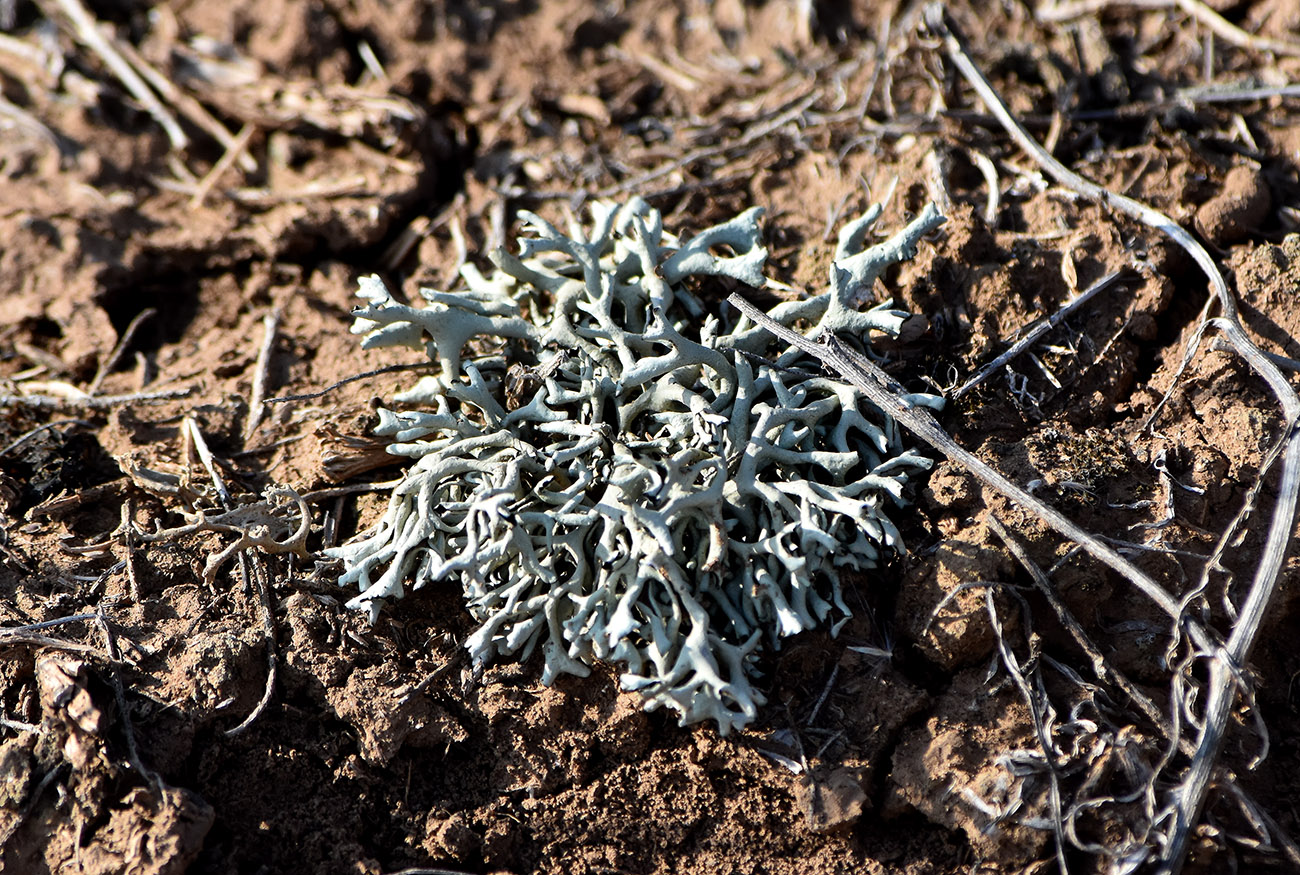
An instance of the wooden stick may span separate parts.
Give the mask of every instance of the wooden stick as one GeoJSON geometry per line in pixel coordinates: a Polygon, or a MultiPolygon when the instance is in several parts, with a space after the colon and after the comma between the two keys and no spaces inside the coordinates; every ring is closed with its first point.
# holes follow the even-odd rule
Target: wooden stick
{"type": "Polygon", "coordinates": [[[98,24],[79,0],[54,0],[71,21],[76,39],[101,57],[113,73],[165,131],[174,149],[183,150],[188,144],[188,139],[176,120],[136,71],[99,29],[98,24]]]}

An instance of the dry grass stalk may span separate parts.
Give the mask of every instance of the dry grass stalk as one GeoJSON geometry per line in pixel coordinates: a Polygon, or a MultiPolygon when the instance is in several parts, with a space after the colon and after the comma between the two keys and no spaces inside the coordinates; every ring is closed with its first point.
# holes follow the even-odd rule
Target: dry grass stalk
{"type": "Polygon", "coordinates": [[[1300,42],[1265,38],[1247,32],[1226,19],[1202,0],[1079,0],[1079,2],[1059,2],[1045,3],[1036,10],[1035,17],[1042,22],[1059,22],[1094,14],[1116,5],[1142,9],[1178,9],[1205,27],[1217,37],[1232,45],[1257,51],[1289,56],[1300,56],[1300,42]]]}
{"type": "Polygon", "coordinates": [[[155,119],[164,130],[174,149],[182,150],[187,147],[189,140],[172,114],[144,81],[139,74],[100,29],[98,22],[79,0],[46,0],[40,5],[49,6],[52,2],[63,12],[71,26],[74,38],[83,45],[96,53],[125,87],[155,119]]]}
{"type": "Polygon", "coordinates": [[[270,361],[279,328],[281,312],[277,306],[264,316],[263,321],[264,336],[259,349],[249,403],[248,419],[244,431],[245,440],[251,438],[260,423],[265,411],[265,400],[267,384],[269,380],[270,361]]]}

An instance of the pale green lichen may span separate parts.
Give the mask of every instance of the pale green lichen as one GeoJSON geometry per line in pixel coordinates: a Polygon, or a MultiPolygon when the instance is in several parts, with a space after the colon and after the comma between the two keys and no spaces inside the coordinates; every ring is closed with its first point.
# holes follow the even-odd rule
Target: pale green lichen
{"type": "MultiPolygon", "coordinates": [[[[416,308],[397,303],[377,277],[362,278],[355,326],[366,348],[400,345],[423,349],[442,369],[395,399],[420,410],[381,410],[378,434],[392,438],[390,452],[415,459],[378,526],[357,540],[330,552],[346,562],[341,582],[362,590],[349,604],[377,614],[381,603],[436,581],[457,581],[479,626],[465,643],[478,666],[501,654],[525,658],[540,644],[547,684],[562,673],[586,675],[593,660],[621,663],[623,688],[640,691],[648,708],[670,706],[685,724],[713,718],[723,733],[750,722],[765,699],[752,683],[757,649],[849,611],[841,599],[838,570],[874,568],[883,549],[903,549],[885,507],[901,501],[908,474],[931,463],[903,445],[895,423],[793,350],[783,350],[748,320],[722,323],[683,284],[689,277],[726,276],[757,287],[765,283],[758,208],[681,243],[663,230],[659,213],[637,198],[624,206],[594,203],[589,229],[572,222],[567,235],[527,212],[518,257],[499,249],[490,277],[467,267],[463,292],[422,291],[427,306],[416,308]],[[495,353],[465,360],[465,344],[480,337],[498,339],[495,353]]],[[[894,239],[866,249],[863,243],[879,207],[841,231],[827,292],[772,308],[771,318],[866,343],[870,331],[896,333],[906,314],[882,306],[859,312],[856,305],[885,267],[914,255],[918,239],[944,220],[931,206],[894,239]]],[[[937,405],[938,398],[919,394],[912,401],[937,405]]]]}

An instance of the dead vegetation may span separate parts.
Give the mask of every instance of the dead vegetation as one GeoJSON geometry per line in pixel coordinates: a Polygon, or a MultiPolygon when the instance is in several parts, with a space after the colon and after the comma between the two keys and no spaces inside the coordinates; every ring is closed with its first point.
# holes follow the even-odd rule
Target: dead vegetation
{"type": "MultiPolygon", "coordinates": [[[[0,4],[0,298],[0,772],[0,858],[6,871],[484,871],[1294,871],[1300,718],[1293,701],[1297,494],[1298,216],[1289,205],[1300,188],[1300,16],[1282,0],[965,4],[651,3],[313,3],[145,6],[48,0],[0,4]],[[370,626],[346,610],[322,552],[375,519],[390,472],[371,435],[370,400],[392,384],[346,335],[355,277],[382,269],[393,288],[448,287],[507,237],[517,207],[562,219],[591,198],[635,193],[652,200],[672,226],[696,230],[756,203],[768,207],[768,246],[791,296],[822,282],[841,219],[880,201],[890,228],[933,199],[950,223],[876,289],[923,315],[875,362],[835,342],[778,329],[946,457],[918,498],[921,514],[904,532],[912,552],[880,577],[847,579],[855,618],[838,638],[802,637],[766,666],[768,704],[757,728],[726,740],[640,711],[609,675],[539,687],[536,664],[471,671],[459,647],[471,627],[454,593],[426,593],[370,626]],[[949,408],[937,418],[905,402],[907,390],[946,393],[949,408]]],[[[716,309],[749,308],[750,291],[699,288],[716,309]]]]}

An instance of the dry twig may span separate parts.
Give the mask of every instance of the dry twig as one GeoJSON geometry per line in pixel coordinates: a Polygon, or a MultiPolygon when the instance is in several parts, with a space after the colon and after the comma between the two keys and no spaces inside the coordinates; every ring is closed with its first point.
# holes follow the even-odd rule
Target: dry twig
{"type": "Polygon", "coordinates": [[[92,423],[79,419],[62,419],[49,422],[34,428],[25,433],[0,450],[0,457],[5,456],[42,432],[62,426],[73,425],[85,428],[90,427],[92,423]]]}
{"type": "Polygon", "coordinates": [[[45,647],[65,650],[97,656],[102,658],[104,655],[102,650],[92,646],[31,632],[19,629],[0,628],[0,648],[15,645],[19,645],[31,647],[45,647]]]}
{"type": "Polygon", "coordinates": [[[74,37],[85,46],[98,54],[113,73],[165,131],[174,149],[183,150],[188,144],[188,139],[173,116],[132,66],[100,30],[97,21],[79,0],[44,0],[41,6],[53,2],[64,12],[71,24],[74,37]]]}
{"type": "Polygon", "coordinates": [[[106,651],[112,664],[109,670],[111,680],[127,746],[128,760],[137,773],[149,783],[157,796],[161,796],[164,786],[160,776],[145,766],[140,756],[132,720],[125,696],[125,688],[118,670],[118,665],[122,661],[116,638],[101,607],[94,616],[104,637],[106,651]]]}
{"type": "Polygon", "coordinates": [[[1172,619],[1179,622],[1198,646],[1211,651],[1216,645],[1216,637],[1192,618],[1182,615],[1179,602],[1144,572],[1099,539],[1085,531],[1058,511],[1039,500],[954,441],[926,408],[911,403],[905,390],[875,363],[850,349],[832,336],[815,341],[776,322],[736,293],[726,299],[754,322],[788,343],[819,359],[827,367],[856,388],[873,404],[905,426],[916,436],[952,460],[963,466],[983,482],[1016,504],[1035,514],[1052,528],[1079,544],[1093,556],[1128,579],[1172,619]]]}
{"type": "MultiPolygon", "coordinates": [[[[1061,775],[1057,765],[1053,742],[1045,725],[1040,700],[1031,686],[1017,656],[1006,640],[994,597],[992,588],[985,586],[984,591],[986,611],[995,637],[1000,661],[1020,693],[1030,713],[1031,719],[1048,774],[1049,784],[1049,801],[1055,852],[1058,869],[1061,875],[1068,875],[1068,866],[1065,855],[1064,825],[1062,816],[1061,775]]],[[[1031,668],[1031,673],[1037,674],[1037,666],[1031,668]]]]}
{"type": "Polygon", "coordinates": [[[1038,321],[1017,341],[1008,349],[986,365],[959,388],[953,391],[949,397],[955,400],[980,384],[1002,367],[1021,354],[1045,334],[1087,303],[1097,294],[1106,289],[1125,275],[1125,270],[1119,270],[1105,276],[1084,292],[1074,297],[1049,317],[1038,321]]]}
{"type": "Polygon", "coordinates": [[[258,597],[258,612],[264,635],[267,663],[267,675],[263,693],[257,704],[247,717],[236,726],[226,730],[224,734],[228,737],[236,737],[246,732],[268,706],[273,695],[278,671],[278,653],[276,645],[269,571],[262,557],[248,552],[245,570],[251,569],[252,582],[258,597]]]}
{"type": "Polygon", "coordinates": [[[202,205],[213,188],[223,175],[240,159],[248,157],[245,150],[256,128],[251,124],[245,124],[239,132],[229,144],[221,157],[210,170],[196,185],[189,204],[191,210],[196,209],[202,205]]]}
{"type": "Polygon", "coordinates": [[[680,157],[666,162],[650,170],[598,191],[594,196],[605,198],[643,189],[647,184],[704,159],[719,155],[748,146],[772,134],[787,125],[800,119],[819,97],[819,92],[814,91],[788,103],[769,118],[752,125],[739,137],[710,146],[695,149],[680,157]]]}
{"type": "MultiPolygon", "coordinates": [[[[209,474],[222,506],[229,512],[234,506],[232,497],[216,465],[214,457],[193,416],[186,416],[183,421],[182,435],[187,448],[192,448],[209,474]]],[[[186,458],[191,458],[187,449],[186,458]]]]}
{"type": "Polygon", "coordinates": [[[1231,23],[1201,0],[1081,0],[1081,2],[1056,2],[1039,6],[1034,15],[1041,22],[1058,22],[1089,15],[1113,6],[1127,6],[1144,9],[1158,9],[1177,8],[1209,30],[1217,37],[1232,45],[1258,51],[1291,56],[1300,55],[1300,43],[1289,40],[1276,40],[1252,34],[1231,23]]]}
{"type": "MultiPolygon", "coordinates": [[[[1087,656],[1097,679],[1112,684],[1125,693],[1147,720],[1172,742],[1177,742],[1168,720],[1154,701],[1109,662],[1059,596],[1054,585],[1043,571],[1029,556],[1022,543],[1008,531],[994,513],[987,516],[988,526],[1032,577],[1035,584],[1063,626],[1087,656]]],[[[1191,753],[1191,745],[1187,743],[1185,753],[1191,753]]]]}
{"type": "Polygon", "coordinates": [[[438,365],[427,361],[420,363],[392,365],[358,374],[353,375],[338,381],[318,391],[277,397],[265,399],[265,404],[312,400],[323,396],[349,383],[368,378],[395,372],[413,370],[425,370],[438,365]]]}
{"type": "Polygon", "coordinates": [[[133,403],[171,400],[188,396],[195,391],[194,387],[179,389],[134,393],[110,396],[91,396],[68,383],[42,383],[38,384],[24,384],[24,388],[45,390],[46,394],[39,393],[16,395],[0,395],[0,407],[13,406],[24,406],[43,408],[81,407],[91,409],[107,409],[133,403]]]}
{"type": "Polygon", "coordinates": [[[131,342],[141,326],[157,314],[156,308],[149,307],[136,314],[122,333],[114,347],[106,357],[102,359],[92,380],[85,393],[89,396],[95,396],[102,382],[118,363],[127,347],[131,342]]]}
{"type": "MultiPolygon", "coordinates": [[[[1264,471],[1279,456],[1284,461],[1281,482],[1263,553],[1259,560],[1250,591],[1225,646],[1192,639],[1199,653],[1210,660],[1205,709],[1193,760],[1172,798],[1174,814],[1167,841],[1160,851],[1161,875],[1177,875],[1184,863],[1192,830],[1202,809],[1246,662],[1258,637],[1265,612],[1273,600],[1300,499],[1300,454],[1295,451],[1300,435],[1300,399],[1277,368],[1242,329],[1236,303],[1211,255],[1187,232],[1159,211],[1135,200],[1109,191],[1062,166],[1022,129],[972,61],[938,3],[926,9],[926,21],[931,30],[943,40],[948,56],[1010,135],[1054,179],[1083,196],[1106,205],[1164,233],[1188,253],[1206,275],[1222,317],[1203,320],[1188,346],[1179,374],[1190,363],[1206,327],[1216,327],[1275,394],[1283,413],[1283,427],[1278,441],[1262,466],[1264,471]]],[[[1190,634],[1184,610],[1180,607],[1177,614],[1190,634]]]]}
{"type": "Polygon", "coordinates": [[[195,98],[180,88],[149,63],[129,42],[115,37],[113,44],[162,98],[167,101],[194,124],[208,133],[229,152],[236,152],[241,168],[248,173],[257,170],[257,162],[253,157],[236,148],[238,139],[195,98]]]}
{"type": "Polygon", "coordinates": [[[260,423],[265,411],[265,396],[269,373],[271,355],[273,351],[281,316],[280,308],[276,307],[266,314],[263,320],[264,334],[262,343],[259,350],[249,404],[248,420],[244,430],[244,440],[250,439],[260,423]]]}

